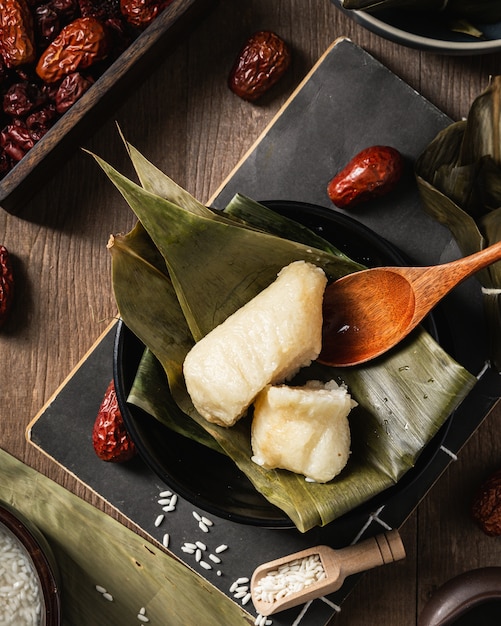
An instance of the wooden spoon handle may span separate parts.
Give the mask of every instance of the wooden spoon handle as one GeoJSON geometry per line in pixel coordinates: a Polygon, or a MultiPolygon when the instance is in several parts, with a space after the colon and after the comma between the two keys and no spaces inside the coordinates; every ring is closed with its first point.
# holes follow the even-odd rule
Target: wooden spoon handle
{"type": "Polygon", "coordinates": [[[445,293],[464,280],[495,262],[501,260],[501,241],[484,249],[465,257],[440,265],[432,266],[424,268],[417,268],[415,281],[419,280],[422,283],[429,280],[430,276],[440,273],[441,277],[441,282],[438,288],[435,282],[432,287],[436,288],[440,291],[445,293]]]}
{"type": "Polygon", "coordinates": [[[451,269],[451,280],[463,280],[467,278],[495,262],[501,260],[501,241],[470,255],[446,264],[451,269]]]}
{"type": "Polygon", "coordinates": [[[455,287],[475,273],[497,261],[501,261],[501,241],[480,251],[465,257],[444,264],[425,267],[403,268],[391,268],[397,273],[404,275],[413,286],[415,293],[420,295],[416,298],[413,320],[410,326],[416,326],[432,308],[455,287]]]}
{"type": "Polygon", "coordinates": [[[397,530],[388,532],[375,536],[357,544],[338,550],[336,554],[343,579],[347,576],[364,571],[405,558],[405,550],[400,536],[397,530]]]}

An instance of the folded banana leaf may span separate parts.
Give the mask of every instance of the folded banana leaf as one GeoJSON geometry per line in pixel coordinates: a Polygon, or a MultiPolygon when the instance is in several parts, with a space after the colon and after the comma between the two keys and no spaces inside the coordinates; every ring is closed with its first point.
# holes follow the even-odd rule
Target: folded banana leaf
{"type": "MultiPolygon", "coordinates": [[[[439,133],[417,160],[415,170],[418,186],[425,210],[439,222],[449,228],[464,255],[471,254],[501,240],[501,76],[494,76],[487,89],[475,99],[471,106],[467,119],[454,123],[439,133]]],[[[490,358],[491,364],[497,371],[501,372],[501,263],[497,262],[477,274],[482,290],[486,319],[489,332],[490,358]]]]}
{"type": "MultiPolygon", "coordinates": [[[[228,213],[191,211],[193,200],[180,207],[172,198],[184,203],[175,184],[130,147],[129,152],[145,190],[125,178],[96,156],[98,162],[126,199],[141,223],[129,235],[112,239],[109,245],[112,256],[114,292],[123,321],[147,346],[129,399],[177,431],[192,437],[190,420],[199,426],[195,438],[202,442],[207,435],[215,441],[205,443],[224,451],[248,477],[258,491],[287,514],[301,532],[326,524],[395,483],[416,461],[424,447],[475,383],[475,378],[451,358],[424,330],[420,329],[387,356],[365,367],[337,370],[316,364],[301,373],[304,378],[345,380],[359,405],[350,416],[353,443],[351,459],[344,471],[329,484],[308,483],[302,476],[281,470],[266,470],[251,461],[250,417],[243,418],[233,428],[223,428],[206,421],[196,412],[186,391],[182,371],[184,356],[196,338],[193,327],[199,335],[208,332],[237,307],[238,303],[247,301],[271,281],[281,267],[296,259],[307,259],[325,268],[331,279],[361,268],[342,254],[307,245],[307,229],[299,228],[303,244],[289,239],[299,229],[287,219],[283,220],[283,236],[265,233],[266,207],[259,210],[259,219],[253,224],[250,211],[235,217],[228,213]],[[195,309],[201,320],[189,320],[195,309]],[[192,302],[203,297],[203,308],[192,302]],[[216,315],[215,302],[224,309],[216,315]],[[178,407],[172,411],[172,398],[178,407]]],[[[274,216],[272,230],[278,234],[280,220],[274,216]]]]}
{"type": "Polygon", "coordinates": [[[501,19],[501,8],[499,0],[381,0],[341,0],[340,4],[344,9],[373,11],[398,8],[399,9],[433,11],[447,16],[460,17],[486,23],[495,22],[501,19]]]}
{"type": "Polygon", "coordinates": [[[273,281],[280,270],[294,260],[305,260],[322,267],[329,278],[341,277],[357,268],[356,264],[343,257],[337,257],[327,252],[251,228],[211,211],[210,217],[192,212],[141,187],[123,176],[96,156],[101,166],[123,195],[164,257],[173,284],[189,327],[196,341],[201,338],[273,281]],[[224,259],[230,261],[224,265],[224,259]]]}

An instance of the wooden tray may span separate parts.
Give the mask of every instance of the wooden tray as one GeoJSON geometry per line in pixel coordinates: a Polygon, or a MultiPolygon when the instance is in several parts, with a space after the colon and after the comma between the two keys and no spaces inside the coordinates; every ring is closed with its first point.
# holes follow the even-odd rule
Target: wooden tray
{"type": "Polygon", "coordinates": [[[0,206],[9,212],[21,216],[24,204],[57,172],[57,167],[70,152],[76,150],[83,139],[96,131],[112,112],[130,88],[137,88],[146,77],[156,58],[163,58],[180,40],[198,19],[214,4],[215,0],[174,0],[102,75],[95,83],[61,118],[46,134],[6,176],[0,179],[0,206]]]}
{"type": "MultiPolygon", "coordinates": [[[[193,514],[194,507],[180,497],[175,512],[167,514],[158,527],[154,523],[161,511],[158,494],[167,487],[139,460],[120,467],[102,463],[93,453],[90,431],[103,395],[112,374],[112,358],[115,330],[113,325],[28,428],[29,441],[66,468],[149,534],[153,541],[161,542],[165,532],[170,534],[169,551],[236,603],[229,588],[238,577],[249,577],[255,567],[262,562],[320,543],[338,547],[389,528],[400,527],[492,408],[500,394],[499,376],[484,367],[487,353],[478,284],[470,281],[454,293],[446,306],[448,331],[456,358],[472,372],[480,375],[479,382],[459,409],[438,450],[418,480],[351,515],[323,528],[317,528],[303,535],[296,531],[255,528],[212,517],[214,523],[208,534],[200,530],[193,514]],[[205,570],[181,549],[184,541],[203,540],[209,552],[222,543],[228,544],[220,569],[205,570]]],[[[366,145],[381,143],[394,144],[409,159],[415,159],[438,131],[451,123],[447,117],[372,57],[345,38],[332,45],[213,198],[213,205],[222,208],[237,191],[259,200],[296,200],[317,204],[335,210],[326,196],[326,184],[338,166],[366,145]]],[[[396,246],[413,262],[426,264],[446,261],[459,253],[449,233],[421,211],[414,181],[411,176],[391,198],[350,214],[396,246]]],[[[328,623],[358,578],[350,577],[341,590],[325,599],[314,600],[304,612],[302,606],[272,617],[274,626],[320,626],[328,623]]],[[[255,615],[251,604],[244,607],[255,615]]]]}

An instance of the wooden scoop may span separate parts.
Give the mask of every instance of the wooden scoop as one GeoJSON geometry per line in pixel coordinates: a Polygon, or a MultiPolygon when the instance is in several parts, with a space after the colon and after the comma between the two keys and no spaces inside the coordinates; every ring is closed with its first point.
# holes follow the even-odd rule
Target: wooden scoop
{"type": "Polygon", "coordinates": [[[391,531],[386,533],[373,537],[358,544],[337,550],[324,545],[316,546],[264,564],[255,569],[251,579],[251,595],[254,606],[261,615],[268,616],[333,592],[339,589],[347,576],[405,558],[405,551],[398,531],[391,531]],[[312,583],[306,585],[302,590],[292,592],[291,569],[295,566],[304,571],[293,574],[303,581],[306,570],[310,571],[308,575],[312,579],[311,569],[315,566],[318,572],[312,583]],[[268,596],[262,590],[275,582],[279,588],[284,579],[291,584],[287,595],[277,596],[278,590],[272,596],[268,596]]]}
{"type": "Polygon", "coordinates": [[[440,265],[423,267],[390,267],[369,269],[347,275],[327,286],[324,297],[323,347],[318,360],[322,363],[337,367],[356,365],[377,357],[393,347],[412,331],[441,299],[460,283],[478,271],[501,259],[501,241],[476,253],[458,260],[440,265]]]}

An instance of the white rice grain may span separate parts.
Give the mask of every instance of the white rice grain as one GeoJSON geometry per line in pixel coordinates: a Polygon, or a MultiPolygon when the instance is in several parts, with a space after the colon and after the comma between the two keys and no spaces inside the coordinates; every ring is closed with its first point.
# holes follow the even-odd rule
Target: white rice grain
{"type": "Polygon", "coordinates": [[[157,516],[154,523],[155,527],[159,527],[163,521],[165,516],[162,514],[161,514],[157,516]]]}
{"type": "Polygon", "coordinates": [[[284,564],[276,569],[269,572],[258,583],[255,588],[256,599],[266,602],[272,603],[297,592],[324,579],[326,576],[319,554],[314,554],[307,557],[284,564]]]}
{"type": "Polygon", "coordinates": [[[0,626],[36,626],[40,624],[43,601],[40,590],[40,583],[32,561],[27,552],[22,545],[8,529],[0,526],[0,626]]]}

